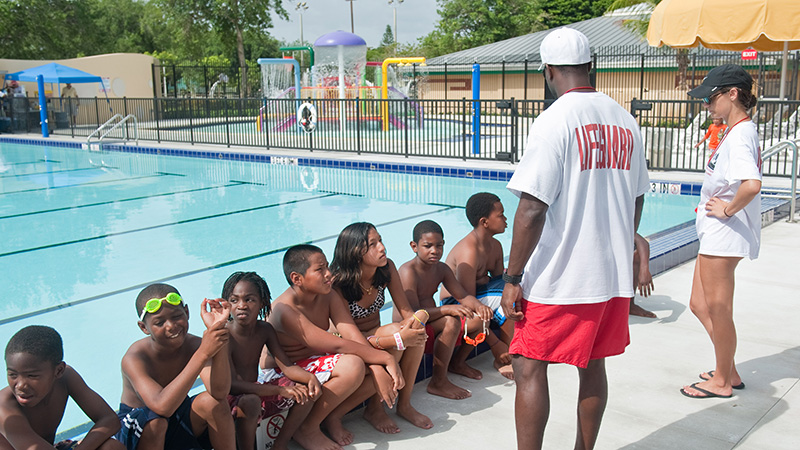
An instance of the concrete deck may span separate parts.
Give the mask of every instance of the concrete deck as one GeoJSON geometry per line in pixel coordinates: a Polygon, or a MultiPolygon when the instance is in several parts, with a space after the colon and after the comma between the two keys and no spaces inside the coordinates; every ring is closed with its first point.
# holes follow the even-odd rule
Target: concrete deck
{"type": "MultiPolygon", "coordinates": [[[[800,225],[782,220],[764,229],[760,259],[743,261],[736,272],[735,317],[739,341],[737,355],[738,368],[747,386],[729,399],[690,399],[678,393],[681,386],[698,381],[697,374],[714,367],[713,349],[704,329],[688,309],[688,305],[694,262],[681,265],[655,279],[655,295],[636,302],[658,314],[658,319],[630,318],[631,344],[624,355],[608,359],[609,400],[596,449],[605,449],[799,449],[800,445],[800,337],[795,304],[800,297],[800,277],[796,276],[800,252],[800,225]]],[[[427,380],[417,383],[413,404],[435,422],[433,430],[421,430],[398,418],[401,433],[394,435],[385,435],[374,430],[357,411],[346,417],[345,426],[356,435],[354,449],[484,448],[503,449],[515,448],[514,405],[515,386],[492,369],[490,355],[485,353],[470,361],[484,373],[484,380],[476,381],[451,375],[452,381],[471,390],[474,397],[461,401],[449,400],[429,395],[425,390],[427,380]]],[[[546,449],[566,449],[574,446],[577,372],[571,366],[555,365],[550,368],[551,411],[544,444],[546,449]]]]}

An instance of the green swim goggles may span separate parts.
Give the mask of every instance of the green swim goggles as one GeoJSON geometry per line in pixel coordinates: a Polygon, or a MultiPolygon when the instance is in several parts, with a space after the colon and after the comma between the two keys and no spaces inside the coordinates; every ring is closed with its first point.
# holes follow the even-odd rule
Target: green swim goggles
{"type": "Polygon", "coordinates": [[[140,321],[144,321],[144,318],[147,313],[153,314],[159,311],[164,301],[171,305],[176,306],[180,306],[184,305],[184,303],[181,296],[175,292],[171,292],[162,298],[154,298],[147,301],[143,309],[140,317],[140,321]]]}

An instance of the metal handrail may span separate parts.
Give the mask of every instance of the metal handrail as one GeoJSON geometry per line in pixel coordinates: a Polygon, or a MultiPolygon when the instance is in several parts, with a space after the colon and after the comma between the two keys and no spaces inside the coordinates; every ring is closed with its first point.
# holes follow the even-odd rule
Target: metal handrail
{"type": "Polygon", "coordinates": [[[796,140],[784,140],[762,152],[762,162],[770,158],[787,149],[791,149],[793,153],[792,164],[790,210],[789,217],[787,222],[791,223],[795,222],[794,218],[796,210],[797,184],[798,164],[798,143],[800,139],[796,140]]]}
{"type": "MultiPolygon", "coordinates": [[[[92,137],[94,137],[101,133],[105,128],[116,120],[119,120],[101,135],[99,137],[97,142],[101,144],[104,139],[111,133],[123,125],[127,124],[129,120],[132,120],[134,127],[134,133],[135,135],[134,140],[138,146],[139,138],[138,121],[135,115],[131,114],[123,117],[119,114],[116,114],[99,127],[87,137],[87,145],[91,150],[92,137]]],[[[123,139],[126,141],[130,139],[128,132],[128,127],[125,127],[123,139]]]]}

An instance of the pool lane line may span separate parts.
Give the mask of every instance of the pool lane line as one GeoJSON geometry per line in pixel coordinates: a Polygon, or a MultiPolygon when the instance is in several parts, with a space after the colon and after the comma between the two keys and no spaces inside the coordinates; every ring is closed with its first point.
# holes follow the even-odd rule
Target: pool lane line
{"type": "Polygon", "coordinates": [[[31,252],[80,243],[84,243],[97,240],[150,230],[195,222],[222,217],[277,207],[334,196],[336,194],[327,194],[325,195],[317,196],[283,202],[275,203],[221,213],[204,216],[141,228],[106,234],[68,241],[61,242],[3,253],[0,253],[0,258],[31,252]]]}
{"type": "Polygon", "coordinates": [[[20,217],[68,210],[117,203],[154,198],[164,196],[168,196],[187,193],[199,192],[199,191],[237,186],[241,186],[243,184],[236,182],[230,182],[232,183],[222,185],[210,186],[200,188],[190,189],[179,191],[174,191],[150,195],[126,198],[86,204],[57,208],[8,215],[4,216],[0,216],[0,219],[4,219],[20,217]]]}
{"type": "MultiPolygon", "coordinates": [[[[163,283],[209,271],[218,269],[283,252],[296,245],[303,244],[314,244],[338,238],[339,233],[308,241],[299,242],[286,246],[220,263],[169,276],[105,293],[77,300],[6,318],[0,320],[0,326],[33,317],[94,301],[132,291],[140,290],[154,283],[163,283]]],[[[454,207],[447,207],[436,210],[417,214],[381,223],[375,224],[376,228],[402,222],[451,210],[454,207]]]]}
{"type": "Polygon", "coordinates": [[[58,164],[62,163],[59,161],[52,160],[38,159],[40,160],[23,162],[6,163],[5,165],[8,166],[26,165],[33,164],[37,164],[43,162],[48,163],[46,162],[58,164]]]}
{"type": "MultiPolygon", "coordinates": [[[[0,176],[0,178],[16,178],[30,176],[47,175],[56,173],[75,172],[89,170],[101,170],[101,167],[85,167],[81,168],[75,168],[71,169],[55,170],[43,172],[35,172],[20,174],[15,174],[0,176]]],[[[117,167],[107,166],[103,166],[102,168],[115,169],[120,169],[117,167]]]]}
{"type": "Polygon", "coordinates": [[[148,178],[167,176],[162,174],[153,174],[151,175],[147,175],[135,177],[117,179],[94,181],[74,184],[49,187],[28,189],[16,191],[4,192],[0,192],[0,195],[6,195],[20,193],[32,192],[62,188],[74,187],[78,187],[87,185],[104,184],[106,183],[123,182],[148,178]]]}

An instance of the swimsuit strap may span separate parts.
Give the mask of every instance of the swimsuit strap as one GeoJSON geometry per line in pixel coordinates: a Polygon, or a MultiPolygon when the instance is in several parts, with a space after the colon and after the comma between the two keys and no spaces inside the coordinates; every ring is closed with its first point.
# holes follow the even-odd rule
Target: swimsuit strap
{"type": "Polygon", "coordinates": [[[354,319],[360,319],[365,318],[381,310],[385,303],[385,288],[379,288],[375,302],[367,308],[362,307],[356,302],[349,303],[349,307],[351,315],[354,319]]]}

